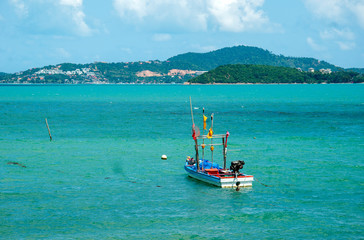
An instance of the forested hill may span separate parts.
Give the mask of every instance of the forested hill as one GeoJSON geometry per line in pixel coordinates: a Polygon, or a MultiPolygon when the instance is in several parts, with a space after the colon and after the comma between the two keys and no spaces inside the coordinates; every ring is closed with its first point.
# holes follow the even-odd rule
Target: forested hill
{"type": "Polygon", "coordinates": [[[364,75],[354,72],[349,72],[341,71],[329,73],[319,72],[306,72],[300,71],[294,68],[269,66],[265,65],[255,65],[235,64],[233,65],[226,65],[218,67],[217,68],[190,80],[189,83],[198,83],[205,84],[224,83],[228,84],[241,83],[364,83],[364,75]]]}
{"type": "Polygon", "coordinates": [[[276,55],[266,50],[257,47],[241,46],[236,46],[234,47],[225,48],[206,53],[189,53],[178,55],[167,60],[174,63],[188,63],[199,68],[199,70],[210,70],[222,65],[233,64],[251,64],[262,65],[279,66],[295,68],[300,68],[304,71],[308,71],[310,67],[317,70],[322,69],[331,69],[333,72],[343,68],[312,58],[292,57],[286,57],[282,55],[276,55]]]}
{"type": "Polygon", "coordinates": [[[364,68],[349,68],[344,70],[349,71],[351,71],[359,73],[364,74],[364,68]]]}
{"type": "MultiPolygon", "coordinates": [[[[216,50],[206,53],[188,53],[175,56],[165,61],[154,60],[150,61],[108,63],[104,62],[98,62],[83,64],[64,63],[56,65],[45,66],[41,68],[34,68],[24,71],[12,74],[0,73],[0,83],[41,84],[65,83],[72,84],[78,84],[131,83],[183,83],[207,71],[214,69],[219,66],[230,64],[243,64],[273,66],[278,66],[290,68],[290,70],[280,71],[289,74],[301,70],[307,73],[298,73],[309,78],[308,71],[324,71],[333,73],[346,70],[323,61],[312,58],[286,57],[281,55],[276,55],[266,50],[257,47],[239,46],[216,50]]],[[[257,71],[263,70],[265,74],[279,74],[258,66],[257,71]]],[[[354,68],[353,72],[363,73],[364,69],[354,68]]],[[[266,76],[264,81],[268,80],[279,81],[273,77],[266,76]]]]}

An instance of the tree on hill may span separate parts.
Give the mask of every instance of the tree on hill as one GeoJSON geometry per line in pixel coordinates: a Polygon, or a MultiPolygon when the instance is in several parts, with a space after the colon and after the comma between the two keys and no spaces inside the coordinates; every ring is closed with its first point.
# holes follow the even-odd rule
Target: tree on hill
{"type": "Polygon", "coordinates": [[[324,74],[320,72],[309,73],[300,71],[296,69],[287,67],[277,67],[264,65],[238,64],[231,65],[220,66],[215,69],[210,71],[190,80],[189,83],[200,83],[204,84],[223,83],[232,83],[230,84],[239,83],[355,83],[364,82],[364,76],[358,73],[352,72],[346,72],[342,71],[329,74],[324,74]]]}

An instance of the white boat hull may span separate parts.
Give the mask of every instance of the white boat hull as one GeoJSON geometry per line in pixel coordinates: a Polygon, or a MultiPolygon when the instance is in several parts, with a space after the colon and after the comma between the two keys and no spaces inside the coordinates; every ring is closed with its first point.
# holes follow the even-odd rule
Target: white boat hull
{"type": "Polygon", "coordinates": [[[224,177],[214,176],[207,173],[203,171],[197,172],[191,166],[185,165],[185,169],[189,176],[195,179],[214,185],[223,188],[236,188],[239,181],[239,187],[251,187],[254,180],[254,178],[252,175],[248,175],[240,174],[239,176],[235,177],[224,177]]]}

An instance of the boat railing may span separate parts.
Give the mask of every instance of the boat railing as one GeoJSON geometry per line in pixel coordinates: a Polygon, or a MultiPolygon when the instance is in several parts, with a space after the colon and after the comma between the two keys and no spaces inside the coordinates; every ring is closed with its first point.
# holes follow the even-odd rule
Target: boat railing
{"type": "MultiPolygon", "coordinates": [[[[223,169],[226,169],[226,157],[227,143],[227,139],[229,135],[228,131],[226,134],[221,134],[205,135],[201,135],[195,136],[195,141],[196,159],[199,160],[199,156],[198,152],[200,147],[202,151],[202,159],[204,158],[205,152],[205,147],[209,146],[211,151],[211,161],[213,164],[213,158],[214,146],[222,146],[223,164],[223,169]],[[221,143],[217,143],[212,140],[221,139],[222,141],[221,143]]],[[[197,167],[198,165],[197,171],[199,171],[199,162],[197,162],[197,167]]]]}
{"type": "Polygon", "coordinates": [[[201,135],[195,137],[198,139],[218,139],[225,138],[226,136],[226,134],[215,134],[210,137],[207,136],[209,135],[201,135]]]}

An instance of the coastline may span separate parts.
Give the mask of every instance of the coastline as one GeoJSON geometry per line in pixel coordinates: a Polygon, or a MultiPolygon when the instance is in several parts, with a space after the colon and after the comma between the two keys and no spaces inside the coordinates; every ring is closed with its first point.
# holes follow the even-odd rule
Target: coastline
{"type": "Polygon", "coordinates": [[[345,83],[193,83],[186,82],[182,83],[74,83],[76,84],[70,83],[0,83],[0,86],[55,86],[59,85],[59,86],[63,85],[65,86],[86,85],[182,85],[186,86],[191,85],[207,85],[211,86],[216,85],[216,86],[223,85],[327,85],[348,84],[364,84],[364,82],[358,83],[349,82],[345,83]]]}
{"type": "Polygon", "coordinates": [[[186,82],[188,83],[183,83],[183,85],[323,85],[340,84],[363,84],[363,82],[361,83],[355,83],[351,82],[345,83],[205,83],[207,84],[201,83],[190,83],[186,82]]]}

